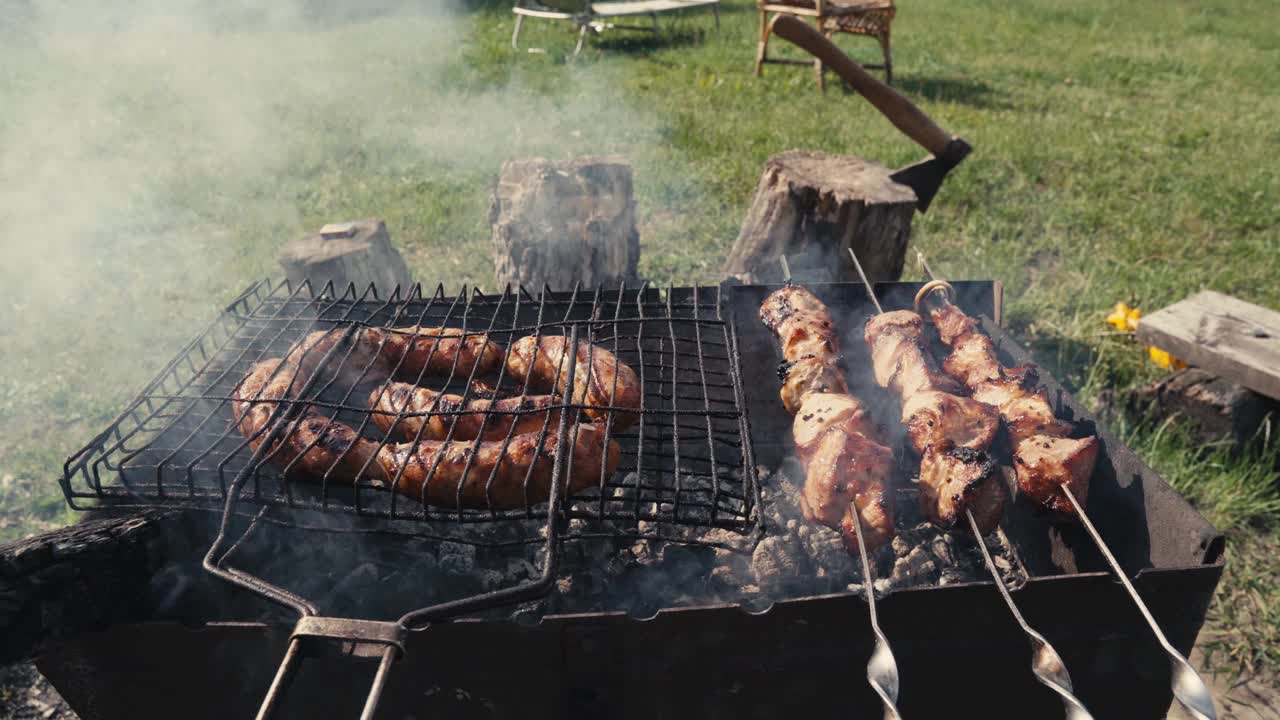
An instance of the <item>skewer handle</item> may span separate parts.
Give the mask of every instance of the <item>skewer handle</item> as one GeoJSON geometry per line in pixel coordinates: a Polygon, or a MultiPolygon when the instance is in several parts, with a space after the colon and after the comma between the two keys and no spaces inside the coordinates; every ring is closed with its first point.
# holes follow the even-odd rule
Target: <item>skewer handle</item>
{"type": "Polygon", "coordinates": [[[1175,698],[1196,720],[1217,720],[1216,709],[1210,690],[1183,655],[1170,643],[1141,597],[1069,488],[1064,484],[1061,489],[1071,504],[1079,520],[1100,552],[1107,561],[1116,577],[1128,593],[1160,644],[1166,652],[1171,662],[1171,683],[1175,698]]]}
{"type": "Polygon", "coordinates": [[[966,515],[972,532],[982,554],[989,573],[1015,620],[1027,636],[1032,648],[1032,671],[1038,681],[1058,694],[1063,704],[1067,720],[1093,720],[1091,715],[1080,700],[1075,696],[1070,676],[1061,657],[1048,641],[1026,622],[994,564],[972,512],[966,509],[966,515]]]}
{"type": "Polygon", "coordinates": [[[880,629],[877,616],[874,585],[871,573],[868,554],[865,547],[861,520],[856,507],[851,504],[851,508],[862,567],[864,595],[868,604],[870,622],[874,637],[874,647],[867,666],[867,677],[869,683],[881,699],[884,710],[884,720],[902,720],[896,705],[900,684],[900,679],[896,662],[886,637],[880,629]]]}

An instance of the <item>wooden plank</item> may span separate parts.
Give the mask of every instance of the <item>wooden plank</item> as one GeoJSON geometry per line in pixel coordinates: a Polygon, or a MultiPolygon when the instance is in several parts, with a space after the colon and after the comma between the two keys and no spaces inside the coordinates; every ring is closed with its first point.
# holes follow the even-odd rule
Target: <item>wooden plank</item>
{"type": "Polygon", "coordinates": [[[1280,399],[1280,313],[1214,291],[1204,291],[1140,319],[1136,333],[1139,341],[1164,350],[1194,366],[1203,368],[1261,394],[1280,399]]]}

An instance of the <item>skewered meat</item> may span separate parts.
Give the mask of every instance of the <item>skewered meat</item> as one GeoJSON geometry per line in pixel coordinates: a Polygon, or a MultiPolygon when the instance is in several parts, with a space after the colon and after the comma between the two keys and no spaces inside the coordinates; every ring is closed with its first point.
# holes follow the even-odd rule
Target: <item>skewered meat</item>
{"type": "Polygon", "coordinates": [[[779,339],[784,359],[779,368],[779,375],[783,382],[780,395],[787,412],[796,413],[804,397],[811,393],[848,394],[848,388],[842,367],[839,342],[831,316],[825,305],[809,291],[799,286],[787,286],[770,294],[762,304],[760,311],[761,320],[779,339]]]}
{"type": "MultiPolygon", "coordinates": [[[[253,450],[270,440],[268,460],[294,474],[350,482],[362,479],[395,484],[395,490],[433,505],[497,510],[520,508],[547,500],[559,434],[553,429],[514,436],[508,444],[502,441],[433,441],[387,445],[363,438],[351,427],[308,408],[298,418],[287,417],[288,404],[300,390],[297,365],[279,358],[257,362],[233,392],[232,410],[234,422],[253,450]]],[[[604,429],[586,424],[569,426],[570,435],[567,494],[594,485],[616,469],[620,451],[616,441],[606,441],[604,429]]]]}
{"type": "Polygon", "coordinates": [[[807,470],[801,497],[802,511],[806,519],[839,530],[847,552],[858,553],[857,525],[860,521],[868,551],[886,543],[894,534],[893,506],[887,491],[894,465],[892,450],[877,442],[879,431],[858,399],[849,394],[839,355],[839,341],[830,315],[825,305],[809,291],[797,286],[787,286],[772,293],[761,305],[760,320],[778,336],[785,360],[779,367],[784,408],[796,415],[792,431],[799,458],[807,470]]]}
{"type": "Polygon", "coordinates": [[[919,503],[922,511],[933,523],[946,527],[954,526],[967,510],[973,513],[981,533],[989,533],[998,524],[1007,492],[986,452],[999,428],[999,416],[991,406],[957,395],[964,388],[939,370],[923,343],[924,323],[919,314],[904,310],[883,313],[869,319],[864,329],[864,338],[871,349],[873,368],[878,384],[892,390],[902,400],[902,421],[907,428],[913,447],[921,454],[919,503]]]}
{"type": "MultiPolygon", "coordinates": [[[[638,412],[626,412],[626,410],[640,411],[642,400],[641,386],[634,370],[611,352],[587,342],[580,342],[576,350],[577,358],[573,381],[574,386],[570,403],[596,406],[583,411],[590,420],[602,423],[612,414],[614,429],[625,429],[639,418],[638,412]]],[[[555,390],[560,395],[566,394],[568,359],[568,338],[561,336],[545,336],[540,338],[524,337],[514,343],[507,354],[506,367],[513,378],[531,388],[555,390]]]]}
{"type": "Polygon", "coordinates": [[[557,402],[552,395],[500,398],[480,398],[464,400],[463,396],[444,393],[402,382],[390,382],[373,390],[369,399],[374,424],[386,433],[403,440],[438,440],[448,438],[455,440],[468,440],[480,437],[485,440],[504,439],[514,424],[514,434],[540,431],[546,423],[551,428],[558,427],[558,412],[552,411],[557,402]],[[396,418],[401,412],[425,414],[396,418]]]}
{"type": "Polygon", "coordinates": [[[503,349],[484,335],[470,333],[454,328],[416,326],[400,328],[385,328],[348,325],[312,332],[292,348],[286,359],[298,365],[303,380],[322,370],[321,378],[327,380],[336,377],[347,383],[369,380],[381,380],[392,375],[407,379],[415,379],[422,375],[451,374],[458,377],[489,374],[497,369],[503,358],[503,349]]]}
{"type": "Polygon", "coordinates": [[[952,346],[952,353],[944,363],[944,370],[973,389],[973,398],[998,409],[1014,450],[1013,457],[1019,491],[1049,511],[1065,514],[1074,510],[1059,490],[1065,485],[1082,504],[1087,497],[1089,480],[1100,447],[1096,438],[1070,439],[1072,424],[1057,419],[1046,394],[1039,386],[1036,370],[1032,366],[1004,367],[999,363],[992,340],[981,330],[978,322],[949,302],[935,301],[929,301],[929,313],[943,341],[952,346]]]}

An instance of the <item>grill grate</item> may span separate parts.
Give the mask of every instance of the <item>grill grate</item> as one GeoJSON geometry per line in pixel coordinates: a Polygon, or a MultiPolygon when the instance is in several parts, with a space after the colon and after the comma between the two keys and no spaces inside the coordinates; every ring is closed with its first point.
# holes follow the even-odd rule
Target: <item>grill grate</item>
{"type": "MultiPolygon", "coordinates": [[[[432,528],[457,539],[462,524],[547,520],[545,503],[513,510],[435,507],[391,491],[375,480],[300,479],[268,462],[253,463],[253,451],[232,420],[232,392],[251,366],[262,360],[284,357],[296,342],[314,330],[351,327],[445,326],[485,335],[503,347],[524,336],[568,336],[575,326],[579,337],[613,353],[638,373],[643,398],[638,422],[620,432],[607,423],[606,431],[622,448],[618,470],[599,485],[574,495],[562,508],[571,522],[566,536],[625,535],[696,542],[708,527],[746,534],[756,526],[758,492],[738,360],[736,330],[724,307],[719,287],[655,288],[530,293],[522,289],[489,296],[475,289],[450,296],[440,286],[428,297],[418,285],[403,296],[399,287],[383,298],[372,285],[362,291],[263,281],[250,286],[210,326],[180,352],[107,429],[66,462],[62,486],[72,507],[83,507],[85,499],[113,505],[220,507],[238,473],[250,472],[238,503],[253,509],[284,507],[301,511],[284,522],[301,525],[309,511],[373,519],[379,529],[429,535],[432,528]]],[[[371,420],[369,391],[383,381],[353,357],[349,343],[332,351],[295,400],[284,401],[281,418],[314,409],[381,443],[390,442],[371,420]]],[[[471,379],[456,369],[446,377],[420,379],[425,387],[472,397],[471,379]]],[[[504,369],[495,382],[501,387],[513,386],[504,369]]]]}

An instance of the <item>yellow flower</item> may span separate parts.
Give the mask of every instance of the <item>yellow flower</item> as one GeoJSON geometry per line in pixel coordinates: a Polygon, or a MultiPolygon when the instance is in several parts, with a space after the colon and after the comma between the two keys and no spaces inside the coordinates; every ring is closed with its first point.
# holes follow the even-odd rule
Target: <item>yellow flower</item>
{"type": "Polygon", "coordinates": [[[1167,369],[1182,369],[1187,367],[1185,362],[1160,349],[1153,347],[1148,347],[1148,353],[1151,359],[1157,366],[1167,369]]]}
{"type": "Polygon", "coordinates": [[[1105,321],[1114,326],[1119,330],[1123,332],[1132,332],[1136,330],[1141,313],[1139,309],[1135,308],[1131,308],[1123,302],[1119,302],[1114,307],[1111,313],[1105,321]]]}

